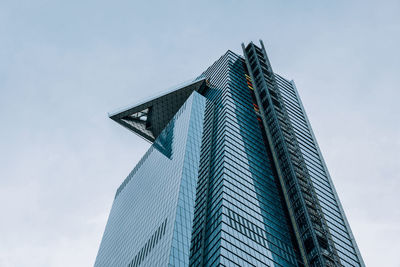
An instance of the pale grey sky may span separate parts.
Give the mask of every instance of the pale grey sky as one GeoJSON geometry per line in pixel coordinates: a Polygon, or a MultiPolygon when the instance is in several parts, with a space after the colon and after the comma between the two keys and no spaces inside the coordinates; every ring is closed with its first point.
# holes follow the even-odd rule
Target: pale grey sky
{"type": "Polygon", "coordinates": [[[400,52],[400,1],[248,1],[231,0],[209,1],[106,1],[2,0],[0,4],[0,209],[0,267],[19,266],[89,266],[93,265],[116,189],[150,145],[107,118],[107,112],[142,99],[159,91],[196,76],[229,49],[239,53],[241,42],[264,40],[275,71],[295,81],[353,231],[367,266],[399,266],[400,236],[400,121],[399,116],[400,52]]]}

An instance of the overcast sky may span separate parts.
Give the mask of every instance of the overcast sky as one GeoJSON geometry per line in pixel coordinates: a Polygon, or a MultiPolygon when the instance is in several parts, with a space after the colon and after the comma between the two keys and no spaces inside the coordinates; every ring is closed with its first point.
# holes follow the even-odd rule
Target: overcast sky
{"type": "Polygon", "coordinates": [[[202,1],[107,1],[1,0],[0,8],[0,267],[18,266],[83,266],[93,266],[116,189],[150,145],[108,118],[107,112],[135,102],[198,75],[229,49],[241,54],[241,42],[264,40],[275,72],[295,81],[356,239],[367,266],[399,266],[400,238],[400,121],[399,117],[400,79],[400,1],[242,1],[236,0],[202,1]]]}

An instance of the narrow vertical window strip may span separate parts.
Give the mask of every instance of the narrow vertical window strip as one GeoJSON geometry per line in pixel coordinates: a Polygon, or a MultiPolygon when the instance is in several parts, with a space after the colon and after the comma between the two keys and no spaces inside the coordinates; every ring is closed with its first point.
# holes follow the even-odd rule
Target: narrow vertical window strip
{"type": "Polygon", "coordinates": [[[127,267],[135,267],[139,266],[150,253],[152,250],[165,234],[166,233],[167,219],[167,217],[164,221],[151,236],[145,244],[130,262],[127,267]]]}

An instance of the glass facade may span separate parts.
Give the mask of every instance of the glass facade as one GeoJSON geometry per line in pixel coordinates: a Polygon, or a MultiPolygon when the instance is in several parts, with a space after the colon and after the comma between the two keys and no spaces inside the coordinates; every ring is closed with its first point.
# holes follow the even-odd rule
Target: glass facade
{"type": "Polygon", "coordinates": [[[173,266],[188,265],[190,238],[192,225],[198,163],[199,159],[204,111],[206,99],[195,91],[183,105],[133,170],[125,180],[117,191],[100,247],[94,266],[166,266],[169,262],[173,266]]]}
{"type": "Polygon", "coordinates": [[[265,50],[250,43],[246,48],[243,44],[244,57],[228,51],[196,79],[147,102],[116,112],[109,117],[153,143],[151,147],[117,190],[115,198],[96,260],[95,266],[326,266],[364,266],[363,262],[324,162],[294,83],[287,80],[272,71],[265,50]]]}
{"type": "Polygon", "coordinates": [[[299,257],[291,228],[287,217],[286,210],[273,167],[265,142],[254,107],[254,100],[246,79],[247,72],[244,60],[232,52],[229,51],[200,76],[209,78],[210,87],[204,96],[214,104],[213,113],[210,117],[211,122],[204,130],[205,135],[209,132],[209,142],[202,145],[209,146],[208,164],[200,174],[195,218],[192,237],[191,265],[196,266],[296,266],[299,257]],[[201,186],[208,188],[202,190],[201,186]]]}

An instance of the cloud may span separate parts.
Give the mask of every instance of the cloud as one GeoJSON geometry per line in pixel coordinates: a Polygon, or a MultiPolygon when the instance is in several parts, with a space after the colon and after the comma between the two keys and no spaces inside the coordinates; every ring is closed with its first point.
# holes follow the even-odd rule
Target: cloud
{"type": "Polygon", "coordinates": [[[246,6],[243,2],[227,1],[191,4],[180,1],[147,3],[122,1],[112,4],[105,1],[80,2],[16,1],[2,3],[0,9],[0,119],[2,127],[0,134],[0,206],[3,215],[0,224],[0,266],[86,266],[93,265],[116,188],[148,148],[147,143],[108,119],[106,113],[120,106],[136,102],[156,92],[199,74],[228,49],[241,53],[239,43],[262,38],[266,44],[275,71],[295,80],[356,238],[367,265],[399,266],[396,253],[400,248],[394,237],[399,235],[400,216],[395,203],[399,203],[399,123],[397,101],[400,96],[398,84],[400,33],[399,5],[395,0],[379,4],[366,2],[304,3],[283,3],[252,1],[246,6]]]}

